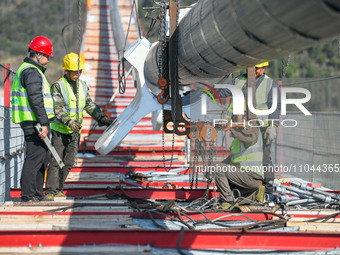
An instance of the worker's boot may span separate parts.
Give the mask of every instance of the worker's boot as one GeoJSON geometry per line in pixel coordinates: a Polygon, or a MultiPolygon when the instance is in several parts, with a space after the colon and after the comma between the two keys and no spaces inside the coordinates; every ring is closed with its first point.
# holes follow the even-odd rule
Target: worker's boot
{"type": "Polygon", "coordinates": [[[50,193],[49,193],[45,195],[41,201],[54,201],[54,194],[50,193]]]}
{"type": "Polygon", "coordinates": [[[222,203],[220,208],[222,209],[229,210],[233,210],[234,208],[238,208],[239,206],[239,204],[238,203],[230,202],[224,202],[222,203]]]}
{"type": "Polygon", "coordinates": [[[64,191],[60,191],[54,196],[57,197],[66,197],[66,195],[62,192],[64,191]]]}
{"type": "Polygon", "coordinates": [[[229,209],[232,205],[232,204],[227,202],[223,202],[221,205],[221,209],[229,209]]]}
{"type": "Polygon", "coordinates": [[[257,202],[262,204],[264,202],[265,196],[265,186],[261,185],[260,185],[256,195],[255,198],[255,199],[257,202]]]}

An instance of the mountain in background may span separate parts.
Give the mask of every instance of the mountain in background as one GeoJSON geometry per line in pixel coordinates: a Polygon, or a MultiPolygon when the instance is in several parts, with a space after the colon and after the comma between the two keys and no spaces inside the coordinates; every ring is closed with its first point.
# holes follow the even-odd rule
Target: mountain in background
{"type": "MultiPolygon", "coordinates": [[[[39,35],[43,35],[49,38],[53,44],[53,52],[54,56],[49,63],[46,75],[50,82],[54,82],[62,73],[62,60],[65,54],[72,52],[77,52],[79,42],[78,21],[78,1],[74,0],[0,0],[0,64],[10,63],[13,70],[17,70],[25,56],[27,56],[27,46],[34,37],[39,35]]],[[[311,79],[330,77],[338,75],[340,64],[340,44],[338,38],[331,41],[323,44],[300,52],[294,53],[289,57],[270,61],[270,66],[267,71],[267,74],[276,80],[283,79],[283,84],[311,79]]],[[[339,79],[304,85],[297,84],[296,87],[307,87],[312,93],[311,110],[320,111],[338,111],[339,107],[338,100],[340,93],[339,79]]],[[[153,42],[157,40],[158,36],[158,19],[159,9],[149,10],[144,10],[143,7],[150,7],[155,6],[155,0],[139,0],[138,10],[144,31],[149,40],[153,42]]],[[[81,21],[83,30],[86,19],[85,12],[86,0],[81,0],[81,21]]],[[[188,6],[196,2],[196,0],[180,0],[181,6],[188,6]]]]}
{"type": "MultiPolygon", "coordinates": [[[[27,46],[34,37],[41,35],[48,37],[51,41],[53,45],[53,56],[47,66],[46,76],[50,82],[54,82],[62,73],[62,62],[64,55],[70,52],[77,52],[78,44],[78,1],[74,0],[0,0],[0,60],[1,64],[9,63],[14,71],[18,69],[25,57],[28,56],[27,46]],[[64,34],[61,33],[64,28],[64,34]]],[[[81,0],[81,11],[82,27],[84,30],[85,14],[85,8],[86,0],[81,0]]]]}

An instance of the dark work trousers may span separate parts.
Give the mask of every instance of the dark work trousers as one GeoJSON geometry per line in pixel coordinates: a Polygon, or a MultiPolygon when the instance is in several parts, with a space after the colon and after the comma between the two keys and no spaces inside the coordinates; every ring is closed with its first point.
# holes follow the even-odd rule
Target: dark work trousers
{"type": "MultiPolygon", "coordinates": [[[[46,184],[46,188],[45,192],[46,194],[50,193],[54,195],[62,191],[64,187],[64,183],[70,171],[74,164],[75,160],[76,152],[75,150],[76,142],[73,134],[63,134],[56,131],[52,129],[52,143],[63,162],[65,166],[61,170],[57,162],[54,158],[52,159],[47,172],[46,184]]],[[[78,143],[77,148],[78,150],[78,143]]]]}
{"type": "MultiPolygon", "coordinates": [[[[261,176],[257,174],[250,172],[243,172],[237,167],[232,167],[228,168],[228,164],[219,163],[222,169],[232,169],[233,170],[222,172],[216,172],[215,179],[216,185],[218,190],[220,194],[220,202],[233,202],[232,190],[237,189],[240,193],[242,197],[247,199],[240,200],[239,203],[240,205],[245,204],[249,204],[250,200],[254,201],[255,199],[256,193],[260,186],[263,180],[261,176]],[[225,168],[222,166],[226,166],[225,168]]],[[[236,197],[239,193],[234,193],[236,197]]]]}
{"type": "Polygon", "coordinates": [[[264,173],[264,179],[265,193],[270,194],[274,193],[273,192],[273,186],[270,182],[270,181],[274,181],[275,175],[275,174],[271,157],[271,147],[272,143],[268,144],[266,144],[266,142],[264,138],[264,134],[266,130],[266,126],[265,128],[260,128],[262,136],[263,142],[263,166],[267,166],[267,168],[265,172],[264,173]]]}
{"type": "Polygon", "coordinates": [[[23,166],[22,173],[20,181],[21,189],[21,197],[23,201],[32,199],[35,197],[40,200],[43,198],[43,190],[45,171],[50,161],[50,153],[47,147],[44,142],[39,136],[37,131],[31,126],[27,127],[22,128],[24,132],[26,147],[25,158],[23,166]]]}

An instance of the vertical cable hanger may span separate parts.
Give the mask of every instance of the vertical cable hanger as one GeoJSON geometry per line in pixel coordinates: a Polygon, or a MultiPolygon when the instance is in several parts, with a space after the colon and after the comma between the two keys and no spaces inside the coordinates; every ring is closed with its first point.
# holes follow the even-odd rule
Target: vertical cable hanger
{"type": "MultiPolygon", "coordinates": [[[[78,58],[78,69],[77,67],[78,78],[76,82],[76,121],[80,122],[79,121],[79,85],[80,69],[79,71],[80,65],[80,56],[81,38],[81,0],[78,0],[78,52],[77,50],[78,58]]],[[[80,136],[78,132],[74,132],[75,146],[75,158],[78,152],[78,145],[80,138],[80,136]]]]}

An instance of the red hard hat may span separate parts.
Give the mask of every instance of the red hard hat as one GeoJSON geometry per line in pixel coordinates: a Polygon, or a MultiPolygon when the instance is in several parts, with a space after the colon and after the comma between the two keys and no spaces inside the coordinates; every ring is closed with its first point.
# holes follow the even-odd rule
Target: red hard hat
{"type": "Polygon", "coordinates": [[[53,50],[53,46],[51,42],[47,37],[41,36],[37,36],[29,43],[28,48],[34,51],[53,57],[52,50],[53,50]]]}

